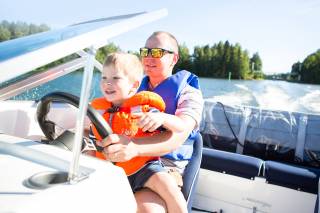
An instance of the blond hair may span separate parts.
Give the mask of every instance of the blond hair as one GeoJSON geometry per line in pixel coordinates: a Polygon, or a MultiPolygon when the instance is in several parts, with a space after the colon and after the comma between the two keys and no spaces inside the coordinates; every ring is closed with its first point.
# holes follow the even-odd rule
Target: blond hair
{"type": "Polygon", "coordinates": [[[137,81],[141,82],[141,80],[143,76],[143,68],[142,64],[137,56],[132,54],[121,52],[117,52],[109,54],[108,54],[103,65],[104,68],[108,66],[114,66],[114,67],[118,72],[122,72],[123,73],[128,77],[130,81],[134,82],[137,81]]]}

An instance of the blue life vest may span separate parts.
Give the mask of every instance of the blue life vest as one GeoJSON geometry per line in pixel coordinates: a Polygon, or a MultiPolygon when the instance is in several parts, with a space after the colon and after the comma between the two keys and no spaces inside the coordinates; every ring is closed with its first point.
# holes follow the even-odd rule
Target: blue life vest
{"type": "MultiPolygon", "coordinates": [[[[149,85],[149,77],[147,76],[144,77],[139,88],[138,92],[140,91],[147,90],[155,92],[161,96],[166,103],[166,107],[165,111],[166,113],[174,115],[177,108],[178,99],[180,98],[181,92],[187,85],[189,85],[197,89],[200,89],[198,77],[188,71],[182,70],[173,75],[169,77],[158,85],[152,90],[150,90],[149,85]]],[[[193,142],[198,131],[193,130],[189,136],[187,141],[176,150],[170,153],[162,156],[169,159],[178,160],[187,160],[191,159],[192,154],[193,150],[193,142]]]]}

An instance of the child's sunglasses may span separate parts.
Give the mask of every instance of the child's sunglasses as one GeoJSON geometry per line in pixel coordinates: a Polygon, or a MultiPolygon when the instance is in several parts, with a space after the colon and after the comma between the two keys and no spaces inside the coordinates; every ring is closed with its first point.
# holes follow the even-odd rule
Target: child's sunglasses
{"type": "Polygon", "coordinates": [[[151,56],[154,58],[160,58],[166,53],[174,54],[174,52],[172,51],[167,50],[160,48],[150,48],[142,47],[144,48],[140,48],[140,56],[143,57],[147,57],[151,52],[151,56]]]}

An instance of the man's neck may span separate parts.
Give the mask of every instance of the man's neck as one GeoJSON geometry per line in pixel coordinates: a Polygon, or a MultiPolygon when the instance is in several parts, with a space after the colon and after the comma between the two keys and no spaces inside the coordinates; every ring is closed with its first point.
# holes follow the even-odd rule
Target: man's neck
{"type": "Polygon", "coordinates": [[[153,90],[155,88],[159,85],[162,81],[158,83],[157,82],[153,82],[153,84],[150,80],[148,84],[149,89],[153,90]]]}
{"type": "Polygon", "coordinates": [[[155,88],[165,80],[169,77],[172,75],[170,75],[164,78],[151,79],[149,76],[149,88],[153,90],[155,88]]]}

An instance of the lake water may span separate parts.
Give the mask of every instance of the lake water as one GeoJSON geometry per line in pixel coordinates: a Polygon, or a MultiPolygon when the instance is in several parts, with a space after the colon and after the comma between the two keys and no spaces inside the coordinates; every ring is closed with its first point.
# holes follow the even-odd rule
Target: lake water
{"type": "MultiPolygon", "coordinates": [[[[279,110],[320,114],[320,85],[301,84],[282,81],[260,80],[262,81],[250,80],[232,80],[218,79],[200,78],[201,89],[204,97],[215,101],[219,101],[225,104],[232,105],[245,105],[259,107],[266,109],[279,110]]],[[[51,91],[65,91],[79,96],[82,79],[82,72],[74,72],[26,92],[13,98],[17,100],[36,100],[51,91]]],[[[100,74],[96,72],[93,79],[93,85],[90,99],[101,96],[99,85],[100,74]]]]}

